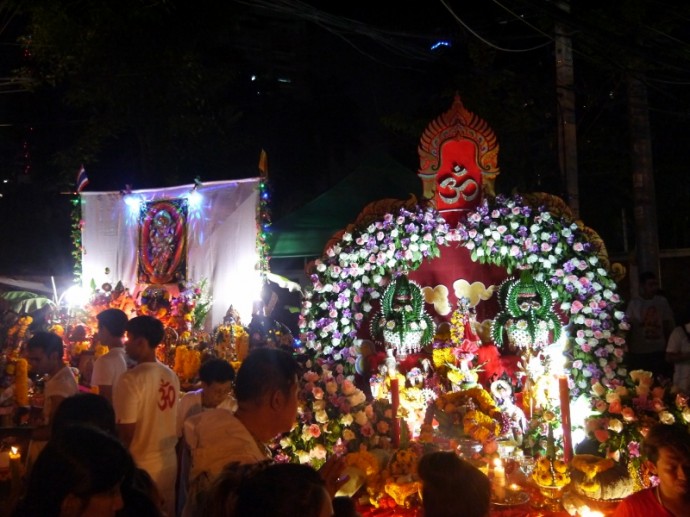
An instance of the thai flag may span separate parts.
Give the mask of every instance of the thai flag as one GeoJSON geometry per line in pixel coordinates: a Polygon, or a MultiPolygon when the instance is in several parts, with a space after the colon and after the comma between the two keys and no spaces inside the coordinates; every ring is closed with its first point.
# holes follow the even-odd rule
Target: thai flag
{"type": "Polygon", "coordinates": [[[76,184],[76,192],[79,193],[88,185],[89,181],[84,166],[82,165],[77,175],[76,184]]]}

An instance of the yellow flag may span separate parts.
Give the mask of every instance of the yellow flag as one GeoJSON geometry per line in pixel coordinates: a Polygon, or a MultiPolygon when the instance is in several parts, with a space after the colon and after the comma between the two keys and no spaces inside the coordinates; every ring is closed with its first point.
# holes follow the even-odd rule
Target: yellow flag
{"type": "Polygon", "coordinates": [[[266,152],[263,148],[260,153],[260,155],[258,167],[259,170],[263,176],[267,176],[268,174],[268,163],[267,154],[266,152]]]}

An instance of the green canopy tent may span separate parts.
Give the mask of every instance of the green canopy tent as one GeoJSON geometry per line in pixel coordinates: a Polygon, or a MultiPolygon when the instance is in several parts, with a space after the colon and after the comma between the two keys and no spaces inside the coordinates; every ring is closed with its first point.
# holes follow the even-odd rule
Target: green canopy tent
{"type": "Polygon", "coordinates": [[[320,256],[326,243],[337,232],[353,222],[365,206],[371,202],[388,198],[407,200],[412,193],[420,199],[422,184],[415,171],[411,171],[386,154],[378,153],[369,156],[352,172],[331,189],[292,213],[273,224],[270,241],[272,259],[282,259],[302,257],[307,258],[320,256]]]}

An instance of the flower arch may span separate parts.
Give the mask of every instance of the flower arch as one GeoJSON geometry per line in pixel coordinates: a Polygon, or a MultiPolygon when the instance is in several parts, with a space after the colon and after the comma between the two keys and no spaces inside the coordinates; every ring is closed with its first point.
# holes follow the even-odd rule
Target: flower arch
{"type": "Polygon", "coordinates": [[[315,264],[315,270],[311,277],[313,286],[305,298],[300,318],[300,326],[306,346],[336,361],[353,367],[356,355],[353,344],[358,328],[372,309],[371,303],[396,273],[417,269],[424,259],[439,257],[441,247],[455,241],[468,248],[474,261],[502,266],[510,273],[518,267],[531,266],[535,279],[549,284],[560,311],[568,317],[566,354],[567,364],[571,369],[571,388],[574,397],[598,381],[607,386],[619,385],[627,373],[622,365],[624,336],[627,326],[620,296],[616,292],[617,286],[597,254],[588,232],[566,216],[552,215],[545,207],[533,208],[519,196],[499,196],[491,200],[486,199],[476,211],[471,213],[452,231],[438,212],[431,208],[402,209],[342,235],[315,264]]]}

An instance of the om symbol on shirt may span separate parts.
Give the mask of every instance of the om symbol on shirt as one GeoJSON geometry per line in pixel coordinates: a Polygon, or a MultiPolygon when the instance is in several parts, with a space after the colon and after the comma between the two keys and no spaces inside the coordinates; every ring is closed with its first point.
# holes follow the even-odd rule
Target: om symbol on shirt
{"type": "Polygon", "coordinates": [[[163,411],[174,406],[176,398],[175,390],[173,385],[169,382],[161,379],[161,384],[159,389],[160,397],[158,404],[159,409],[163,411]]]}

